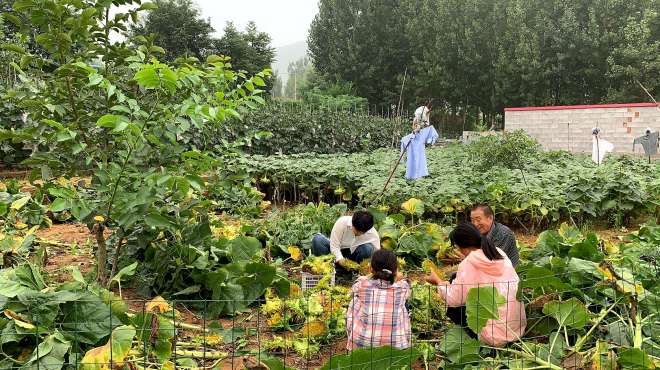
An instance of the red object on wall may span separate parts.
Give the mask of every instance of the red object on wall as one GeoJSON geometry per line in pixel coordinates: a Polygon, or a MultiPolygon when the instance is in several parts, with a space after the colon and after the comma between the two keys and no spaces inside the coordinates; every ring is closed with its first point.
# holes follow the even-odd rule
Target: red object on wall
{"type": "Polygon", "coordinates": [[[607,104],[585,105],[552,106],[538,107],[512,107],[503,109],[506,111],[524,111],[559,110],[582,109],[607,108],[620,108],[643,107],[656,107],[660,106],[660,104],[656,103],[629,103],[625,104],[607,104]]]}

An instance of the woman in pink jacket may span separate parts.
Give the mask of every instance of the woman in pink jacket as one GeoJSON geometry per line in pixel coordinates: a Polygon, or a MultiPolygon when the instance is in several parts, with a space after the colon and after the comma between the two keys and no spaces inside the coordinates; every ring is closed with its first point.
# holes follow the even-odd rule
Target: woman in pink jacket
{"type": "MultiPolygon", "coordinates": [[[[499,307],[499,320],[490,319],[479,334],[479,339],[486,344],[494,346],[502,346],[521,337],[526,327],[526,317],[523,303],[516,300],[519,278],[511,262],[503,251],[497,248],[470,223],[465,222],[458,225],[449,235],[452,245],[458,246],[464,257],[463,261],[459,264],[455,279],[450,282],[444,281],[432,272],[428,281],[437,285],[439,294],[446,301],[448,308],[448,317],[455,323],[464,327],[467,323],[465,305],[469,290],[476,287],[494,286],[502,296],[506,297],[506,303],[499,307]]],[[[471,335],[476,335],[468,329],[471,335]]]]}

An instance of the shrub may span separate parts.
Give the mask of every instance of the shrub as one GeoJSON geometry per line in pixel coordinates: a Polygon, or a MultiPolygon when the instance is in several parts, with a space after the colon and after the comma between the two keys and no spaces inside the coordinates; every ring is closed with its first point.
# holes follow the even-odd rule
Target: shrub
{"type": "Polygon", "coordinates": [[[247,114],[242,121],[235,121],[226,127],[230,136],[240,138],[254,132],[265,131],[272,133],[272,137],[266,140],[260,140],[245,150],[250,153],[267,155],[279,153],[294,154],[311,152],[316,153],[349,153],[369,151],[379,148],[397,146],[402,135],[406,133],[410,126],[408,120],[388,119],[369,115],[363,111],[345,110],[318,109],[306,104],[271,102],[267,107],[247,114]]]}

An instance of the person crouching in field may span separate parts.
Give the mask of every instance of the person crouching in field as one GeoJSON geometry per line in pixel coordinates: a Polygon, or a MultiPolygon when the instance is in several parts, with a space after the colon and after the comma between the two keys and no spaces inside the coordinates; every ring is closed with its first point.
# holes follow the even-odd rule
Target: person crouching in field
{"type": "Polygon", "coordinates": [[[316,256],[322,256],[332,253],[335,257],[335,261],[338,265],[343,266],[346,259],[359,263],[365,259],[369,259],[375,251],[380,249],[380,238],[374,226],[373,216],[369,212],[359,211],[350,216],[344,216],[339,218],[334,225],[329,239],[325,236],[321,234],[314,235],[312,242],[312,253],[316,256]]]}
{"type": "Polygon", "coordinates": [[[506,303],[499,307],[499,320],[489,320],[478,336],[482,342],[494,346],[502,346],[507,343],[518,339],[524,332],[526,325],[526,316],[523,304],[515,299],[518,290],[519,278],[511,262],[504,251],[494,246],[492,242],[487,236],[483,236],[473,224],[465,222],[460,224],[451,232],[449,237],[452,245],[457,246],[465,257],[458,267],[455,279],[450,282],[441,280],[433,271],[427,280],[432,283],[438,285],[438,292],[448,305],[447,316],[455,323],[465,328],[472,337],[478,337],[467,327],[466,304],[468,293],[471,288],[494,286],[500,294],[506,298],[506,303]]]}
{"type": "Polygon", "coordinates": [[[372,277],[363,276],[359,277],[352,287],[352,300],[347,310],[346,325],[348,338],[347,349],[351,350],[356,348],[390,346],[397,349],[409,348],[411,344],[411,326],[409,314],[406,305],[406,300],[411,296],[411,288],[409,284],[398,271],[398,262],[394,253],[390,250],[382,249],[375,252],[371,259],[372,277]]]}

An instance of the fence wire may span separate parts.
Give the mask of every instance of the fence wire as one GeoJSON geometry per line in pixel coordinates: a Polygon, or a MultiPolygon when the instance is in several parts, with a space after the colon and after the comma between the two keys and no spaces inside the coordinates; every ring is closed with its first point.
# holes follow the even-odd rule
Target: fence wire
{"type": "MultiPolygon", "coordinates": [[[[613,277],[590,285],[553,289],[557,281],[571,281],[572,274],[525,278],[524,270],[521,281],[498,282],[493,285],[506,301],[497,303],[495,295],[478,298],[473,306],[468,305],[469,288],[490,287],[494,284],[464,285],[454,284],[453,297],[439,302],[436,286],[416,285],[410,290],[402,283],[381,286],[356,284],[348,294],[331,294],[331,288],[306,291],[298,300],[303,305],[295,306],[284,298],[278,310],[270,312],[263,307],[274,298],[263,297],[254,302],[241,302],[234,300],[158,300],[126,299],[105,303],[98,300],[68,300],[65,293],[54,294],[51,300],[28,299],[19,295],[4,302],[4,316],[0,321],[1,367],[8,369],[29,368],[132,369],[230,369],[259,368],[275,358],[288,368],[313,369],[325,366],[330,369],[415,368],[430,364],[462,367],[484,361],[507,368],[544,368],[569,368],[617,369],[616,354],[633,347],[644,350],[649,357],[639,357],[639,366],[653,366],[645,361],[660,360],[660,318],[656,313],[660,307],[657,297],[642,289],[636,274],[630,275],[627,269],[612,268],[613,277]],[[492,318],[492,307],[498,307],[499,320],[489,320],[478,334],[472,331],[473,322],[492,318]],[[502,335],[502,327],[509,343],[501,347],[488,341],[502,335]],[[229,314],[222,317],[212,312],[217,305],[228,308],[229,314]],[[243,312],[233,311],[237,303],[252,304],[243,312]],[[360,353],[347,349],[347,342],[367,350],[360,353]],[[311,322],[325,328],[320,336],[313,332],[311,322]],[[275,329],[271,318],[278,313],[283,321],[275,329]],[[519,339],[514,328],[525,322],[526,326],[519,339]],[[433,299],[420,304],[420,290],[433,299]],[[526,310],[515,313],[517,302],[522,302],[526,310]],[[393,344],[388,355],[378,348],[393,344]],[[282,341],[277,349],[271,345],[278,336],[282,341]],[[64,315],[51,313],[57,305],[64,315]],[[344,324],[358,329],[349,331],[349,339],[344,324]],[[581,303],[590,313],[584,317],[581,303]],[[128,310],[119,309],[125,303],[128,310]],[[412,319],[412,328],[406,323],[412,319]]],[[[657,279],[660,270],[654,261],[651,266],[657,279]]]]}

